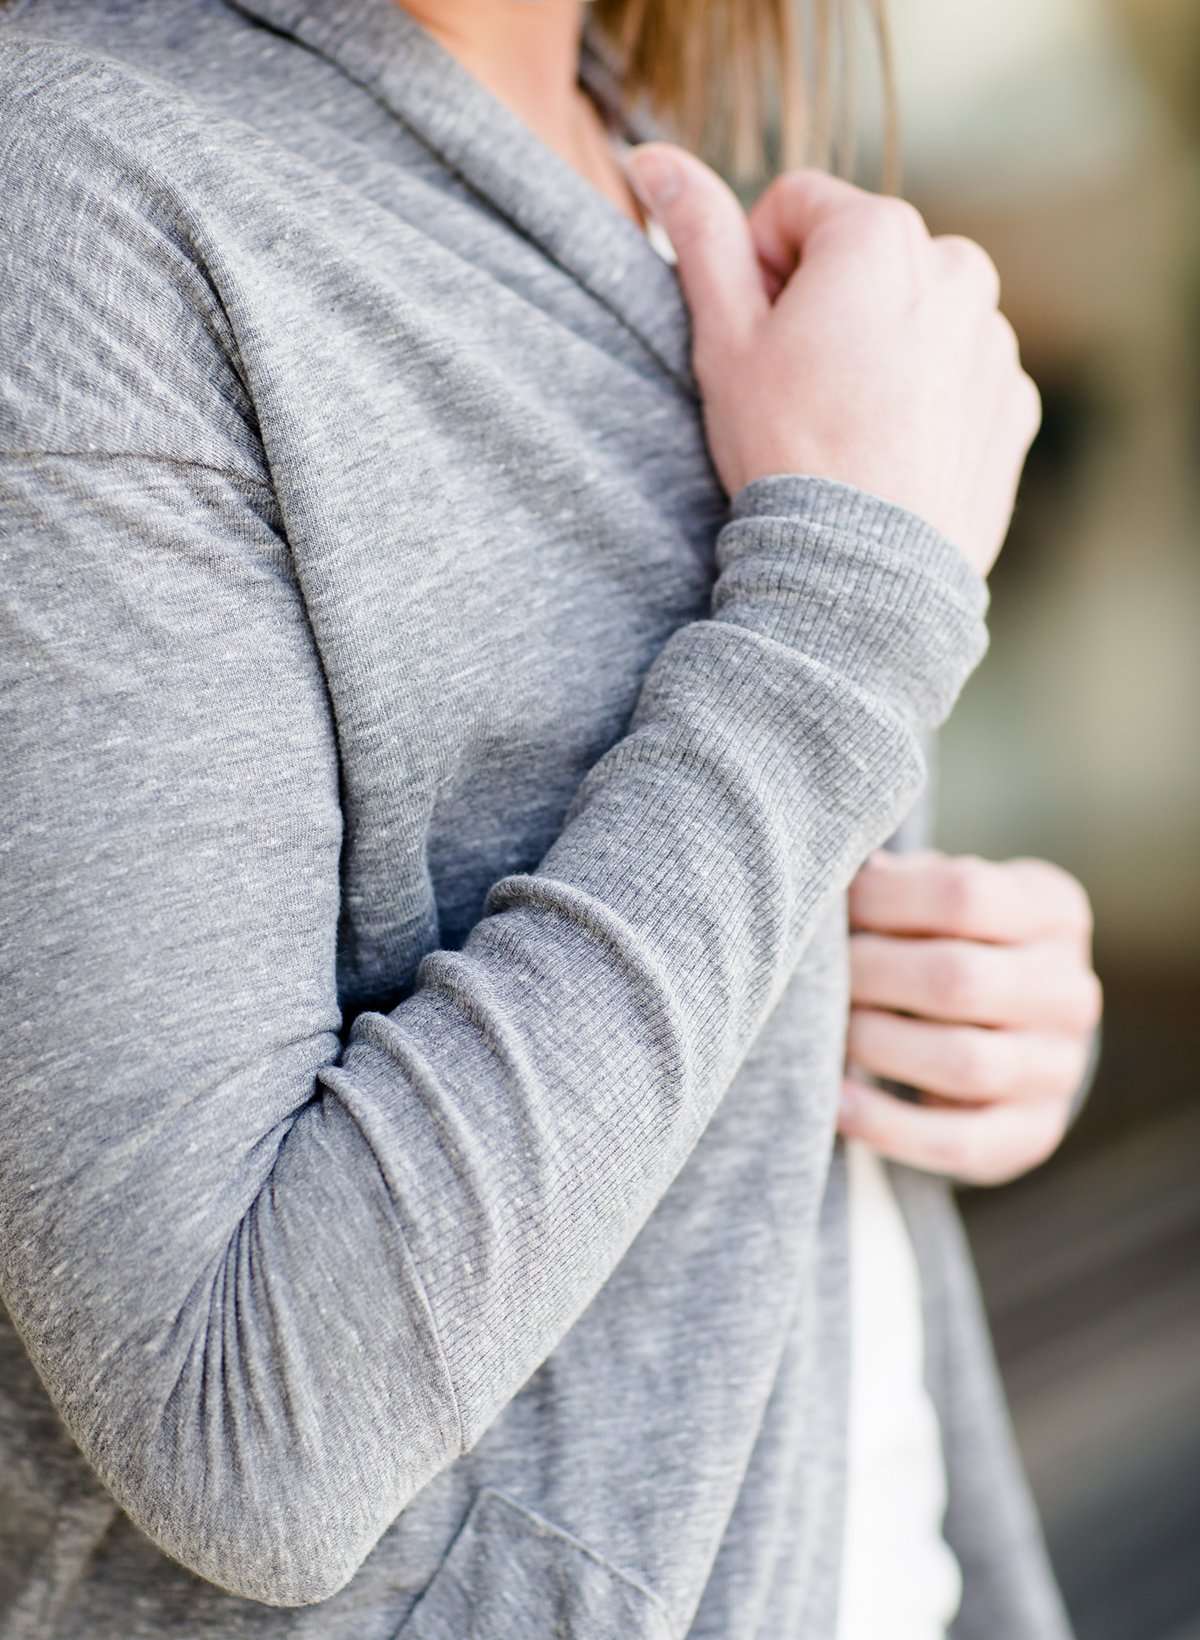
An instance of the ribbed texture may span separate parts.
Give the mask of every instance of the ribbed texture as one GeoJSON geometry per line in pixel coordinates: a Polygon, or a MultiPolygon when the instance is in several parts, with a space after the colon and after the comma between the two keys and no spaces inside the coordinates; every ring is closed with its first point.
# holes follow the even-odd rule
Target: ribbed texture
{"type": "Polygon", "coordinates": [[[986,650],[987,585],[958,548],[924,520],[899,505],[833,480],[784,474],[754,480],[733,498],[730,521],[717,539],[717,563],[721,573],[714,599],[715,614],[787,639],[793,619],[803,620],[807,652],[818,658],[834,657],[847,674],[906,702],[920,720],[933,727],[944,721],[965,678],[986,650]]]}
{"type": "MultiPolygon", "coordinates": [[[[679,1168],[800,955],[820,906],[904,815],[923,778],[918,732],[938,719],[985,643],[979,599],[938,535],[902,510],[862,497],[863,536],[853,536],[851,499],[801,481],[771,499],[793,511],[734,520],[720,534],[713,618],[676,632],[648,673],[626,737],[587,774],[567,816],[568,824],[535,873],[502,878],[462,953],[426,956],[419,976],[436,1017],[446,1002],[438,1072],[425,1060],[422,1103],[399,1113],[406,1234],[426,1283],[470,1446],[573,1319],[679,1168]],[[502,1097],[463,1104],[453,1078],[468,1044],[449,1024],[457,1014],[482,1038],[479,1076],[501,1081],[502,1097]],[[529,998],[545,1008],[544,1019],[528,1015],[529,998]]],[[[347,1069],[384,1087],[398,1064],[411,1072],[416,1048],[409,1004],[385,1027],[361,1026],[347,1069]]]]}
{"type": "Polygon", "coordinates": [[[688,316],[674,276],[636,229],[389,0],[303,6],[292,0],[41,0],[0,16],[0,336],[0,482],[5,592],[0,620],[4,1130],[0,1154],[0,1628],[8,1640],[462,1637],[464,1608],[497,1640],[570,1629],[572,1640],[828,1640],[836,1591],[845,1354],[844,1209],[834,1128],[846,1014],[844,886],[914,802],[925,773],[921,746],[984,647],[981,592],[948,545],[901,510],[806,479],[765,480],[726,507],[687,376],[688,316]],[[321,1603],[312,1622],[262,1608],[321,1603]]]}

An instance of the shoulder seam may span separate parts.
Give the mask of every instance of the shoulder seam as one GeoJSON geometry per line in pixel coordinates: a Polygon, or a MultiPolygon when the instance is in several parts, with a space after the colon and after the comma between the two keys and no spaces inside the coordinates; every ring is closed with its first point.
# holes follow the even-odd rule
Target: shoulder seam
{"type": "Polygon", "coordinates": [[[27,449],[0,448],[0,460],[49,457],[103,462],[129,460],[207,472],[264,489],[274,495],[274,486],[269,480],[255,474],[189,458],[168,456],[157,452],[130,450],[88,450],[39,447],[27,449]]]}

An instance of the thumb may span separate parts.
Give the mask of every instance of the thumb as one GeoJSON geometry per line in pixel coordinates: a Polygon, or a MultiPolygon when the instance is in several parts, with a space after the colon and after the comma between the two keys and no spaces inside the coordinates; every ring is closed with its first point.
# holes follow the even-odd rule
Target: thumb
{"type": "Polygon", "coordinates": [[[695,344],[712,358],[737,347],[769,307],[759,262],[745,212],[731,188],[718,174],[684,147],[655,140],[634,146],[625,154],[625,167],[635,192],[667,232],[676,254],[678,275],[690,310],[695,344]]]}

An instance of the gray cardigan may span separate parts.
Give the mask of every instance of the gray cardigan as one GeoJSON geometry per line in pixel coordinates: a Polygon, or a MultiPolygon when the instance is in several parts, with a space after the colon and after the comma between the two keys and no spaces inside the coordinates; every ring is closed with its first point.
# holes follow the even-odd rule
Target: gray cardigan
{"type": "MultiPolygon", "coordinates": [[[[845,1170],[834,1128],[847,1002],[844,887],[914,805],[927,771],[922,749],[985,649],[986,587],[953,545],[903,509],[837,483],[776,474],[725,500],[707,457],[677,276],[628,222],[389,0],[17,0],[0,26],[4,812],[3,1140],[0,1161],[0,1635],[6,1640],[292,1637],[365,1640],[829,1640],[835,1628],[848,1366],[845,1170]]],[[[1068,1631],[1013,1446],[959,1223],[945,1182],[892,1169],[922,1262],[929,1360],[950,1470],[949,1536],[966,1572],[961,1640],[1062,1640],[1068,1631]]],[[[600,96],[614,88],[594,42],[582,64],[600,96]]]]}

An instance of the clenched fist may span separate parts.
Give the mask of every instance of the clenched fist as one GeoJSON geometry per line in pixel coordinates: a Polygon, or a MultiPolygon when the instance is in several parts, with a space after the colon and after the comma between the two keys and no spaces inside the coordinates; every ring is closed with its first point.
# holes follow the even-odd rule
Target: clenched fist
{"type": "Polygon", "coordinates": [[[844,482],[902,505],[940,529],[983,575],[992,567],[1008,528],[1021,468],[1042,416],[1039,392],[1022,366],[1012,325],[998,309],[999,277],[986,251],[962,235],[931,236],[918,210],[903,200],[875,195],[815,169],[790,170],[771,182],[747,215],[726,183],[684,148],[657,141],[636,146],[625,159],[629,176],[671,236],[693,327],[693,360],[713,462],[730,496],[755,478],[777,473],[814,475],[844,482]]]}
{"type": "Polygon", "coordinates": [[[929,850],[900,855],[880,850],[867,861],[850,887],[851,1007],[840,1131],[895,1160],[980,1185],[1008,1181],[1044,1161],[1063,1138],[1103,1006],[1101,986],[1091,964],[1092,915],[1087,893],[1075,878],[1049,862],[1023,858],[998,863],[929,850]],[[867,1084],[856,1071],[908,1085],[920,1092],[919,1105],[867,1084]]]}

